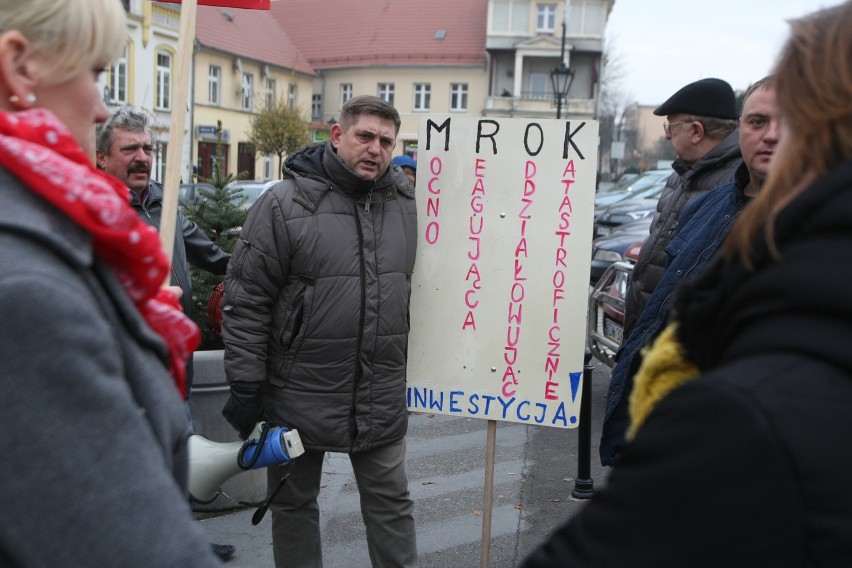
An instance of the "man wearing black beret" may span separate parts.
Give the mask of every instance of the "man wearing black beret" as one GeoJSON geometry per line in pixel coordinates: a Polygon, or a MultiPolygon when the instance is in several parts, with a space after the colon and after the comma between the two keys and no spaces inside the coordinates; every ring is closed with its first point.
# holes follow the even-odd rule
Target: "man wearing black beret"
{"type": "MultiPolygon", "coordinates": [[[[626,299],[624,330],[622,345],[626,343],[642,311],[665,271],[668,257],[666,250],[679,225],[688,222],[680,216],[687,204],[715,188],[732,181],[737,168],[742,162],[738,138],[736,98],[731,86],[725,81],[713,77],[687,84],[654,110],[654,115],[665,116],[664,130],[678,157],[672,164],[674,171],[667,181],[657,206],[657,212],[652,222],[649,236],[642,246],[639,258],[632,272],[626,299]]],[[[602,465],[613,465],[617,458],[617,447],[608,441],[620,439],[627,421],[626,406],[615,403],[622,398],[625,381],[611,381],[600,449],[602,465]]]]}

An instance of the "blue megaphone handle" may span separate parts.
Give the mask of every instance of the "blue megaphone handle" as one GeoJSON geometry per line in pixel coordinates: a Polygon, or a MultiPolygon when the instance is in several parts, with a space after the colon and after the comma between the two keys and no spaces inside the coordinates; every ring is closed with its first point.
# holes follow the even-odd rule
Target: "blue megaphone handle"
{"type": "Polygon", "coordinates": [[[238,464],[244,470],[264,468],[273,465],[280,465],[292,460],[286,451],[284,435],[289,430],[283,426],[270,427],[265,423],[259,438],[246,440],[238,454],[238,464]]]}

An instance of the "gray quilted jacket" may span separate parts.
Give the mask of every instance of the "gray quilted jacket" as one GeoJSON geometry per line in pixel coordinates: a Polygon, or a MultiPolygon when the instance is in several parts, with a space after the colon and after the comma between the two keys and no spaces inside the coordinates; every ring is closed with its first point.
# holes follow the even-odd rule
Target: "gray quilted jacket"
{"type": "Polygon", "coordinates": [[[0,567],[68,567],[119,566],[198,567],[219,565],[199,524],[193,521],[186,494],[188,421],[182,401],[166,368],[165,345],[149,328],[110,269],[96,256],[90,235],[0,167],[0,310],[4,319],[0,331],[0,406],[3,410],[0,433],[0,504],[0,567]]]}
{"type": "Polygon", "coordinates": [[[342,162],[328,142],[311,146],[287,159],[283,169],[284,180],[266,192],[251,209],[228,269],[223,306],[226,374],[230,382],[264,382],[264,418],[299,430],[305,448],[355,453],[401,440],[408,427],[405,395],[410,286],[416,251],[416,209],[413,187],[400,169],[393,165],[378,181],[362,180],[342,162]]]}
{"type": "Polygon", "coordinates": [[[666,186],[658,202],[657,211],[651,225],[650,234],[643,244],[639,258],[632,272],[626,302],[624,337],[628,337],[652,293],[661,279],[669,259],[665,251],[680,225],[688,221],[679,217],[688,203],[712,190],[733,180],[736,169],[742,162],[738,138],[738,130],[734,129],[727,137],[693,164],[689,165],[679,159],[672,164],[675,171],[667,181],[666,186]]]}

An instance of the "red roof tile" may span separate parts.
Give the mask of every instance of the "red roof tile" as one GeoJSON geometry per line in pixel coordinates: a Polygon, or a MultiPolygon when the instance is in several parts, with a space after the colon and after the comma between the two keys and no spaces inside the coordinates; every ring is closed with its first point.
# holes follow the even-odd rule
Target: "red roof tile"
{"type": "Polygon", "coordinates": [[[196,37],[203,46],[219,50],[236,55],[304,73],[314,75],[314,69],[278,24],[270,11],[197,6],[196,37]]]}
{"type": "Polygon", "coordinates": [[[487,21],[487,0],[272,0],[271,13],[315,69],[384,65],[484,65],[487,21]],[[444,39],[436,39],[439,30],[444,30],[444,39]]]}

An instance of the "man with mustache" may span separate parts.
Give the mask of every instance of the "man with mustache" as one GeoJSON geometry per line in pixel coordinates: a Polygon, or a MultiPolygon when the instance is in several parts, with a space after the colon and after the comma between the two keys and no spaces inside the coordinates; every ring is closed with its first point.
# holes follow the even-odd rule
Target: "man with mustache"
{"type": "MultiPolygon", "coordinates": [[[[108,119],[98,129],[96,144],[96,159],[98,168],[124,182],[131,190],[131,205],[136,209],[143,221],[159,229],[161,223],[163,188],[161,184],[151,179],[151,171],[153,160],[153,138],[148,121],[148,115],[129,106],[123,106],[114,110],[108,119]]],[[[172,263],[172,273],[171,284],[180,286],[183,291],[181,301],[185,314],[192,316],[192,288],[188,263],[217,275],[224,275],[231,255],[212,242],[196,224],[188,220],[178,211],[177,225],[172,263]]],[[[191,375],[186,379],[191,382],[191,375]]]]}
{"type": "Polygon", "coordinates": [[[602,431],[601,455],[619,455],[623,445],[628,424],[628,400],[633,387],[633,379],[642,361],[641,350],[645,345],[649,345],[666,324],[676,286],[683,280],[696,277],[712,258],[743,208],[760,190],[768,173],[770,161],[780,140],[780,125],[775,99],[775,91],[771,76],[757,81],[746,92],[738,125],[739,146],[744,162],[735,170],[734,180],[709,192],[687,205],[680,217],[688,221],[680,227],[664,250],[667,262],[663,276],[639,316],[633,331],[621,348],[617,364],[613,370],[608,404],[613,410],[607,414],[602,431]]]}
{"type": "MultiPolygon", "coordinates": [[[[106,121],[98,127],[96,143],[96,159],[97,167],[124,182],[130,189],[130,203],[143,221],[159,230],[161,223],[163,195],[163,186],[150,178],[153,159],[153,138],[148,122],[148,115],[129,106],[123,106],[114,110],[106,121]]],[[[231,255],[212,242],[196,224],[188,220],[178,210],[172,261],[171,284],[179,286],[183,291],[181,302],[184,313],[191,318],[193,309],[192,284],[188,261],[197,267],[218,275],[224,275],[231,255]]],[[[212,544],[214,551],[224,562],[231,559],[235,552],[234,545],[212,544]]],[[[192,357],[186,365],[187,398],[191,391],[193,372],[192,357]]]]}

